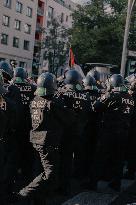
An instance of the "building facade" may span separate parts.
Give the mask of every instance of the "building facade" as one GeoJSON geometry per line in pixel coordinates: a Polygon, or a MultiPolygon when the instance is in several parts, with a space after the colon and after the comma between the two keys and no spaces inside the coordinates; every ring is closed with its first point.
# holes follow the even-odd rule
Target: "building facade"
{"type": "Polygon", "coordinates": [[[65,28],[71,28],[72,26],[72,17],[71,15],[74,10],[76,10],[77,6],[78,5],[74,3],[70,0],[47,0],[46,7],[46,26],[48,29],[48,23],[52,17],[60,17],[60,20],[62,24],[65,28]]]}
{"type": "Polygon", "coordinates": [[[45,62],[43,58],[45,48],[40,48],[39,46],[41,41],[46,41],[46,38],[48,34],[48,30],[50,29],[50,23],[53,18],[59,18],[61,25],[66,29],[71,28],[72,26],[72,12],[77,9],[77,4],[74,3],[70,0],[38,0],[38,10],[43,12],[37,12],[37,25],[35,38],[34,57],[34,71],[38,70],[37,71],[37,75],[39,72],[39,70],[41,70],[45,62]],[[42,30],[43,28],[43,32],[42,30]]]}
{"type": "Polygon", "coordinates": [[[36,24],[38,0],[0,0],[0,37],[1,35],[0,42],[0,60],[7,60],[8,62],[15,61],[16,61],[17,65],[18,66],[22,66],[27,68],[28,72],[31,72],[33,57],[33,56],[35,37],[36,24]]]}

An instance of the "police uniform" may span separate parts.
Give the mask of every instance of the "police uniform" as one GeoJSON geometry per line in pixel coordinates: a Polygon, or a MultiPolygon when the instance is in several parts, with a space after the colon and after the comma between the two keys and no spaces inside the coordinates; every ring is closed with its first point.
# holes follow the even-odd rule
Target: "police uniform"
{"type": "Polygon", "coordinates": [[[135,81],[131,84],[130,89],[132,93],[132,95],[134,99],[134,110],[131,120],[131,125],[129,131],[129,137],[128,144],[127,148],[126,159],[128,163],[127,168],[128,170],[125,176],[126,177],[132,179],[134,179],[135,175],[136,167],[136,149],[135,151],[136,143],[136,137],[135,139],[136,128],[135,124],[136,120],[136,81],[135,81]]]}
{"type": "Polygon", "coordinates": [[[128,131],[130,124],[130,120],[133,113],[134,105],[134,101],[132,97],[127,91],[122,89],[122,91],[121,92],[121,88],[114,88],[110,93],[106,93],[100,100],[96,102],[94,106],[97,112],[103,112],[102,126],[100,130],[98,143],[95,156],[94,163],[93,172],[92,170],[91,177],[92,185],[95,186],[95,182],[101,179],[104,179],[112,182],[114,182],[110,184],[113,185],[115,189],[119,189],[120,187],[121,179],[123,171],[123,162],[125,158],[125,154],[128,137],[128,131]]]}
{"type": "Polygon", "coordinates": [[[22,129],[18,130],[20,131],[19,135],[20,151],[20,166],[23,176],[24,177],[30,180],[30,176],[32,175],[32,171],[33,157],[33,149],[31,144],[29,140],[30,138],[30,131],[32,126],[31,124],[31,120],[30,107],[29,109],[30,103],[34,97],[34,93],[36,89],[36,86],[33,85],[24,80],[20,82],[17,77],[17,79],[14,80],[12,84],[18,87],[21,96],[21,100],[23,105],[23,111],[24,113],[23,118],[21,123],[22,125],[22,129]]]}
{"type": "Polygon", "coordinates": [[[93,109],[93,104],[97,101],[100,96],[100,93],[96,86],[95,89],[87,89],[82,92],[85,94],[86,94],[87,99],[90,106],[90,110],[88,110],[88,120],[84,130],[83,137],[83,142],[84,142],[82,146],[83,154],[83,174],[84,177],[87,177],[88,175],[89,174],[93,159],[96,148],[98,137],[98,132],[100,125],[101,115],[100,113],[96,113],[93,109]]]}
{"type": "Polygon", "coordinates": [[[1,125],[3,124],[2,129],[1,143],[3,144],[3,156],[2,154],[3,161],[3,165],[1,168],[1,177],[3,185],[4,185],[5,193],[6,194],[12,190],[14,182],[15,177],[17,173],[18,156],[18,152],[16,138],[16,134],[15,136],[16,131],[17,117],[17,112],[15,103],[8,98],[4,95],[2,96],[2,100],[0,104],[1,113],[5,120],[6,121],[3,121],[1,125]]]}
{"type": "Polygon", "coordinates": [[[59,112],[58,108],[57,103],[52,96],[44,97],[36,96],[33,100],[31,104],[32,129],[30,135],[30,140],[38,154],[39,155],[41,168],[40,173],[38,171],[37,175],[32,182],[22,189],[21,189],[19,193],[20,195],[25,197],[32,196],[42,188],[46,195],[47,192],[53,193],[51,192],[57,189],[57,179],[58,174],[59,158],[60,154],[59,153],[60,139],[62,134],[62,130],[59,119],[59,112]]]}
{"type": "Polygon", "coordinates": [[[61,182],[62,186],[61,188],[64,193],[64,194],[68,194],[70,191],[70,181],[73,170],[77,177],[78,176],[80,175],[81,162],[82,156],[82,149],[83,135],[83,131],[87,122],[87,117],[88,111],[90,107],[87,100],[86,94],[81,92],[74,88],[74,86],[70,85],[65,85],[59,92],[62,97],[64,101],[65,106],[71,113],[69,116],[69,122],[65,128],[61,143],[61,166],[62,164],[61,173],[61,182]],[[74,169],[71,168],[73,167],[74,169]]]}

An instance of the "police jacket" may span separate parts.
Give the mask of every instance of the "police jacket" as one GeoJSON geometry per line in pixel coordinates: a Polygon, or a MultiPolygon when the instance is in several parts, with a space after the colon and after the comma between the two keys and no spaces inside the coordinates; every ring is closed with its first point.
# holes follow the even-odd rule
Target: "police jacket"
{"type": "Polygon", "coordinates": [[[71,130],[71,134],[75,133],[74,134],[79,136],[82,133],[85,126],[88,120],[88,113],[92,107],[90,106],[90,102],[87,98],[87,97],[86,93],[83,92],[76,89],[74,86],[70,85],[66,85],[60,90],[59,91],[62,96],[62,97],[64,101],[65,107],[71,111],[71,116],[69,116],[69,120],[71,123],[69,127],[67,128],[69,129],[68,132],[70,132],[71,130]]]}
{"type": "Polygon", "coordinates": [[[46,97],[35,96],[35,97],[31,103],[30,107],[32,122],[32,129],[30,135],[30,141],[35,144],[44,145],[47,147],[51,146],[56,147],[59,145],[61,136],[62,134],[62,128],[59,118],[60,120],[60,112],[58,103],[53,96],[44,96],[46,97]]]}
{"type": "Polygon", "coordinates": [[[15,133],[18,119],[17,114],[16,104],[11,100],[5,96],[1,96],[0,108],[1,120],[0,127],[2,135],[2,139],[3,138],[5,142],[9,142],[9,143],[13,141],[15,141],[15,133]]]}
{"type": "Polygon", "coordinates": [[[31,124],[30,106],[30,102],[33,100],[35,91],[36,90],[36,86],[35,86],[31,84],[26,81],[19,82],[15,80],[13,81],[13,85],[15,85],[19,90],[21,96],[21,100],[23,105],[24,114],[26,114],[22,117],[24,117],[24,128],[26,131],[31,129],[32,125],[31,124]]]}
{"type": "Polygon", "coordinates": [[[116,88],[110,92],[108,92],[99,99],[94,105],[94,109],[98,112],[102,112],[104,113],[103,117],[104,115],[103,122],[104,120],[104,125],[108,127],[109,125],[109,127],[114,124],[119,128],[121,127],[125,127],[127,128],[129,126],[131,117],[133,113],[134,107],[134,101],[132,96],[126,91],[120,91],[120,88],[116,88]]]}

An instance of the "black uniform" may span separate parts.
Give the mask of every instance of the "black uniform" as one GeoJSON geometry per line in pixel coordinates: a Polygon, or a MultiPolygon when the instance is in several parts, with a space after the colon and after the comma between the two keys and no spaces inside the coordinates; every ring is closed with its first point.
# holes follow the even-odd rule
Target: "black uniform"
{"type": "Polygon", "coordinates": [[[117,187],[120,186],[120,180],[122,176],[123,168],[123,161],[125,157],[125,154],[128,137],[128,130],[130,125],[130,121],[133,111],[134,106],[134,102],[132,96],[127,93],[129,92],[125,91],[119,92],[120,88],[116,88],[110,93],[106,93],[100,100],[96,102],[95,106],[94,106],[97,112],[103,112],[103,122],[99,135],[99,140],[96,152],[95,160],[94,164],[94,168],[92,176],[91,175],[92,182],[97,181],[100,179],[112,180],[117,182],[117,187]]]}
{"type": "Polygon", "coordinates": [[[135,138],[136,128],[135,124],[136,120],[136,83],[135,80],[130,88],[133,93],[132,94],[132,95],[134,99],[134,110],[131,120],[131,125],[129,131],[129,139],[127,149],[127,154],[126,158],[128,162],[128,167],[127,165],[128,172],[126,173],[126,177],[131,178],[133,179],[135,174],[136,168],[136,148],[135,150],[136,144],[136,136],[135,138]]]}
{"type": "Polygon", "coordinates": [[[34,97],[34,93],[36,89],[36,86],[33,85],[28,83],[27,81],[22,81],[24,82],[20,83],[15,80],[14,82],[13,80],[13,85],[16,85],[18,88],[20,92],[22,102],[23,106],[23,111],[24,113],[23,118],[21,123],[22,125],[22,129],[19,130],[20,152],[20,167],[22,171],[23,176],[29,178],[31,174],[32,176],[31,169],[32,171],[33,153],[33,149],[29,139],[30,139],[30,131],[32,127],[31,122],[30,106],[30,102],[32,101],[34,97]]]}
{"type": "Polygon", "coordinates": [[[68,192],[70,191],[70,179],[72,175],[72,171],[74,170],[74,171],[77,177],[78,176],[82,173],[80,173],[82,156],[82,154],[83,132],[85,128],[88,118],[88,111],[90,110],[90,106],[87,99],[86,94],[79,91],[73,88],[73,86],[65,85],[61,90],[60,95],[64,100],[65,107],[71,112],[71,115],[69,115],[69,122],[65,128],[61,143],[61,164],[62,166],[61,171],[62,171],[61,175],[62,179],[61,178],[62,187],[63,191],[67,193],[68,192]]]}
{"type": "MultiPolygon", "coordinates": [[[[5,158],[6,154],[5,149],[5,139],[6,135],[7,123],[8,120],[6,115],[4,111],[0,108],[0,168],[1,166],[0,173],[0,197],[3,197],[1,196],[6,194],[5,191],[6,191],[5,188],[7,188],[3,185],[5,185],[5,179],[4,181],[5,177],[4,175],[5,165],[5,158]]],[[[2,100],[1,95],[0,98],[1,98],[0,101],[2,100]]]]}
{"type": "Polygon", "coordinates": [[[2,147],[1,151],[4,153],[1,156],[3,160],[1,161],[3,162],[1,168],[1,179],[3,184],[5,188],[5,192],[6,194],[11,191],[17,171],[17,169],[18,157],[17,159],[18,154],[16,138],[15,132],[16,134],[17,115],[16,104],[8,98],[5,96],[3,96],[2,99],[0,106],[2,118],[1,117],[2,122],[0,123],[2,127],[1,128],[1,143],[2,147]]]}
{"type": "Polygon", "coordinates": [[[32,128],[30,135],[30,140],[32,143],[39,156],[41,164],[41,170],[37,170],[39,171],[33,181],[19,192],[22,196],[34,196],[35,192],[37,192],[42,188],[45,193],[50,192],[57,188],[58,182],[57,183],[58,177],[59,163],[59,159],[60,153],[59,155],[60,139],[62,134],[62,130],[60,122],[60,110],[58,104],[54,98],[52,96],[48,97],[42,97],[36,96],[32,102],[31,105],[32,128]]]}
{"type": "Polygon", "coordinates": [[[101,115],[100,113],[96,113],[92,108],[94,103],[97,101],[100,96],[100,94],[99,90],[95,89],[96,90],[86,90],[82,91],[86,94],[88,102],[89,106],[90,104],[90,109],[88,112],[88,120],[84,130],[83,137],[83,142],[84,142],[82,146],[83,156],[83,176],[87,177],[90,171],[90,166],[91,166],[94,155],[96,149],[98,134],[99,126],[100,128],[101,115]]]}

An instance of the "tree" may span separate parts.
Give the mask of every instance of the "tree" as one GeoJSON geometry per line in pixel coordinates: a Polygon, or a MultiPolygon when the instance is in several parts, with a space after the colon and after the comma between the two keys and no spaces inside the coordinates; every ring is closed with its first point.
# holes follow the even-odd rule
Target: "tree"
{"type": "Polygon", "coordinates": [[[75,53],[78,63],[94,62],[109,63],[120,65],[122,50],[124,32],[125,24],[126,12],[127,4],[127,0],[93,0],[85,6],[79,6],[77,11],[74,12],[73,17],[74,20],[73,27],[71,30],[72,39],[71,44],[75,53]]]}
{"type": "Polygon", "coordinates": [[[48,22],[48,29],[46,29],[46,35],[45,46],[44,59],[47,60],[47,59],[49,60],[50,70],[51,72],[56,74],[57,73],[57,69],[65,63],[67,56],[69,43],[68,42],[69,37],[68,30],[63,26],[62,26],[60,17],[55,18],[51,19],[52,20],[48,22]]]}

